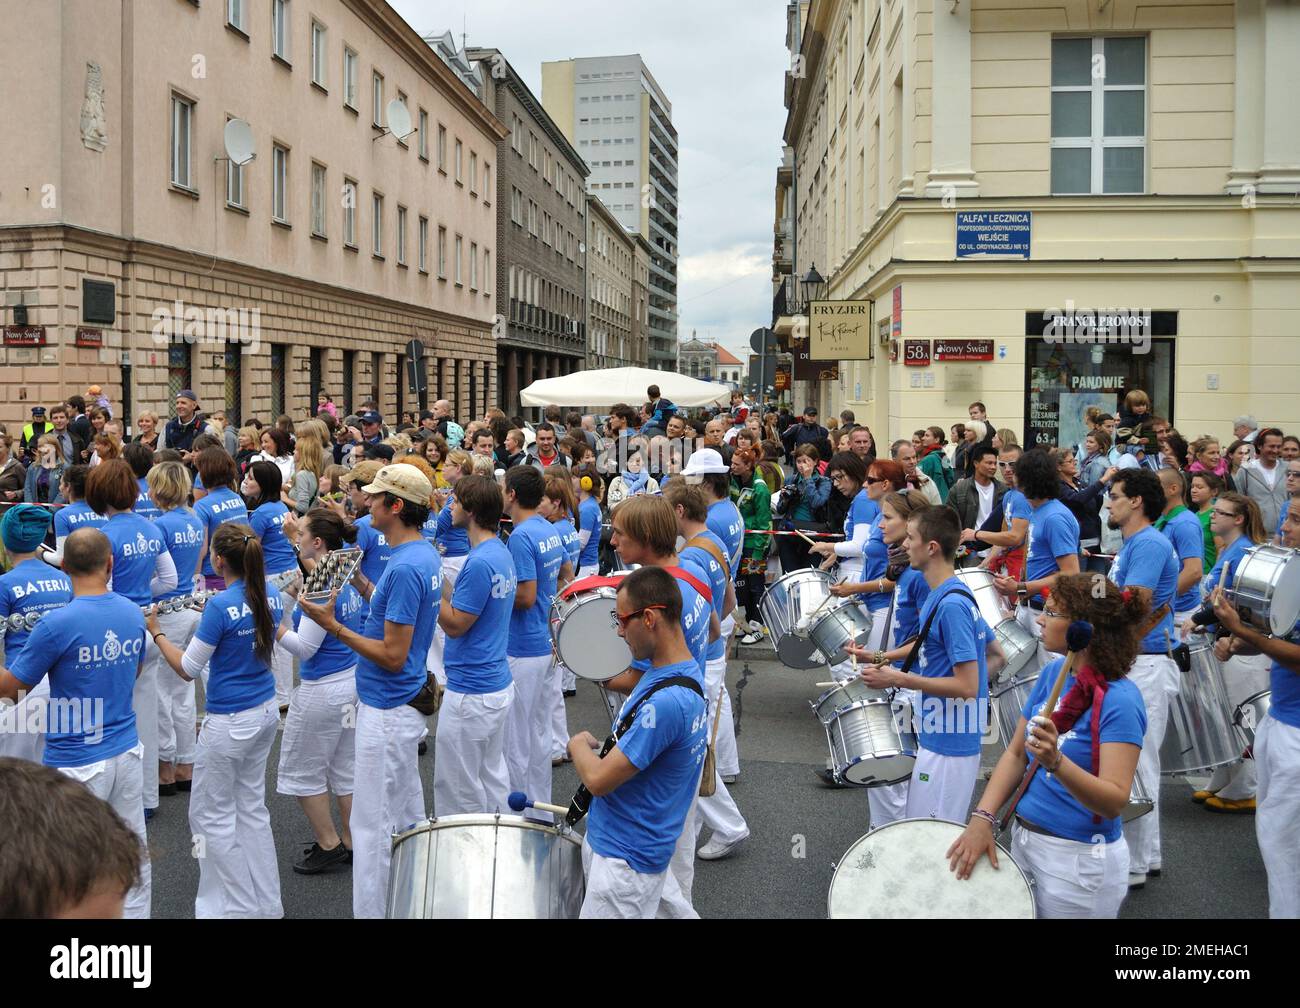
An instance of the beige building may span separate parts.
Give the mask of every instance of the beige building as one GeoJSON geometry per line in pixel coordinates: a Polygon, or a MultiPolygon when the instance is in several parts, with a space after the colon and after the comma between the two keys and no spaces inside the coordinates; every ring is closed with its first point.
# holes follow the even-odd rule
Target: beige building
{"type": "Polygon", "coordinates": [[[637,236],[627,232],[599,198],[587,194],[587,236],[586,240],[588,339],[587,368],[646,366],[647,354],[643,333],[637,343],[633,338],[634,264],[637,236]]]}
{"type": "Polygon", "coordinates": [[[1089,402],[1113,407],[1129,389],[1144,388],[1185,435],[1229,434],[1232,417],[1245,412],[1294,430],[1300,423],[1296,334],[1300,326],[1300,158],[1300,5],[1272,0],[1209,4],[896,0],[814,0],[789,7],[786,141],[795,163],[778,171],[775,326],[787,338],[800,336],[801,280],[815,266],[830,299],[870,301],[870,327],[853,360],[822,362],[832,376],[813,384],[796,380],[795,405],[815,401],[826,415],[847,406],[885,439],[903,436],[922,424],[962,420],[972,399],[1030,444],[1069,440],[1089,402]],[[793,234],[781,233],[793,206],[793,234]]]}
{"type": "Polygon", "coordinates": [[[223,407],[235,417],[306,416],[322,388],[345,410],[373,397],[387,416],[418,404],[404,377],[405,346],[421,340],[429,398],[454,398],[459,416],[481,413],[495,399],[495,149],[505,130],[447,63],[382,0],[253,3],[66,0],[25,6],[0,40],[0,130],[24,142],[8,146],[0,171],[0,278],[7,326],[0,382],[0,420],[24,419],[32,402],[50,403],[99,382],[117,410],[149,408],[168,413],[177,390],[193,387],[207,410],[223,407]],[[256,157],[239,167],[226,154],[227,122],[245,120],[256,157]],[[409,136],[389,132],[388,104],[396,98],[409,113],[409,136]],[[25,305],[28,331],[13,329],[17,304],[25,305]]]}

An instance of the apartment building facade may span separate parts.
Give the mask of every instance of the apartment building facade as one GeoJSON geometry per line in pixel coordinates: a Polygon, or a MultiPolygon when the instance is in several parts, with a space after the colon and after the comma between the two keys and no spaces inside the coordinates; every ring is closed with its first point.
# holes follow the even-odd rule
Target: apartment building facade
{"type": "Polygon", "coordinates": [[[587,193],[587,224],[586,257],[587,266],[588,364],[590,368],[646,366],[647,358],[644,335],[637,341],[633,336],[635,235],[628,232],[598,197],[587,193]]]}

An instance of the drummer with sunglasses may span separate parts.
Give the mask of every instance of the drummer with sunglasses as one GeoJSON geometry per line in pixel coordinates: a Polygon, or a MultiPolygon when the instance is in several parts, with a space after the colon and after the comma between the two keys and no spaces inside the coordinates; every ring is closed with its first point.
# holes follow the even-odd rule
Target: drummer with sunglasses
{"type": "MultiPolygon", "coordinates": [[[[1300,918],[1300,848],[1295,839],[1300,832],[1300,621],[1284,639],[1266,635],[1244,624],[1234,608],[1217,588],[1213,595],[1214,611],[1220,625],[1231,633],[1231,654],[1246,654],[1256,651],[1273,660],[1270,668],[1271,704],[1269,712],[1256,727],[1253,751],[1258,777],[1256,824],[1257,839],[1268,876],[1270,918],[1277,919],[1300,918]]],[[[1284,514],[1282,546],[1300,550],[1300,500],[1291,498],[1284,514]]]]}
{"type": "Polygon", "coordinates": [[[620,584],[616,599],[615,623],[634,657],[634,665],[605,684],[607,688],[628,695],[619,719],[653,690],[615,746],[603,758],[598,755],[600,743],[587,731],[575,736],[568,745],[578,776],[593,796],[582,850],[588,884],[580,916],[591,919],[650,919],[656,916],[670,878],[669,868],[682,835],[694,833],[688,828],[707,746],[708,717],[702,693],[683,685],[662,685],[676,677],[699,682],[699,660],[683,632],[684,600],[678,581],[665,571],[649,565],[631,573],[620,584]]]}
{"type": "Polygon", "coordinates": [[[1055,711],[1041,715],[1065,659],[1056,659],[1043,669],[1004,752],[964,832],[948,851],[951,869],[961,879],[968,879],[986,853],[995,869],[999,867],[995,833],[999,812],[1019,788],[1031,757],[1038,762],[1015,812],[1011,856],[1033,879],[1037,915],[1046,918],[1116,918],[1127,891],[1129,854],[1120,818],[1128,802],[1146,729],[1146,712],[1141,693],[1126,676],[1140,647],[1138,628],[1149,612],[1148,593],[1142,590],[1121,590],[1115,583],[1086,574],[1059,577],[1039,617],[1045,647],[1064,653],[1069,623],[1083,619],[1093,626],[1091,644],[1076,655],[1073,674],[1067,677],[1055,711]]]}

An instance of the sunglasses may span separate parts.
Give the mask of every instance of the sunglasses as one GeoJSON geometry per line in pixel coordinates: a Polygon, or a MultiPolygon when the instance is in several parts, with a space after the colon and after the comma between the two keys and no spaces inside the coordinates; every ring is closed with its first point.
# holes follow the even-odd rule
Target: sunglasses
{"type": "Polygon", "coordinates": [[[1228,511],[1218,508],[1212,509],[1212,513],[1221,517],[1234,518],[1238,516],[1236,512],[1232,511],[1228,511]]]}
{"type": "Polygon", "coordinates": [[[626,630],[631,620],[648,611],[655,610],[662,610],[667,607],[661,604],[657,604],[644,607],[633,612],[625,615],[614,612],[613,617],[614,625],[619,629],[626,630]]]}
{"type": "Polygon", "coordinates": [[[1014,468],[1014,462],[1006,461],[998,461],[997,464],[999,468],[1011,469],[1014,468]]]}
{"type": "Polygon", "coordinates": [[[1043,615],[1048,618],[1052,618],[1069,619],[1068,615],[1063,613],[1052,610],[1045,607],[1042,611],[1043,615]]]}
{"type": "Polygon", "coordinates": [[[866,483],[871,485],[885,483],[890,481],[884,478],[872,477],[867,477],[866,483]]]}

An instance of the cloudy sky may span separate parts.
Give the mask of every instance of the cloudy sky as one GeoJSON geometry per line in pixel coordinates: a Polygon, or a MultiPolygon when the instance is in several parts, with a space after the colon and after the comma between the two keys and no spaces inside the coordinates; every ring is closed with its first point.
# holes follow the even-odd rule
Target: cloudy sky
{"type": "Polygon", "coordinates": [[[466,31],[469,45],[499,47],[541,99],[541,62],[554,59],[639,53],[669,98],[679,138],[679,333],[686,338],[692,329],[746,357],[751,330],[770,323],[772,232],[776,167],[780,159],[783,124],[782,81],[787,59],[784,42],[786,0],[438,0],[388,0],[420,34],[466,31]]]}

